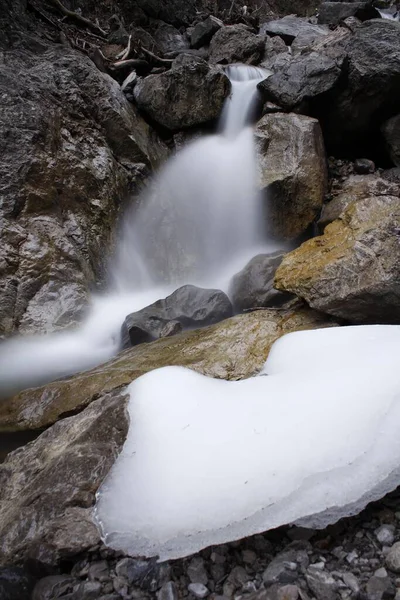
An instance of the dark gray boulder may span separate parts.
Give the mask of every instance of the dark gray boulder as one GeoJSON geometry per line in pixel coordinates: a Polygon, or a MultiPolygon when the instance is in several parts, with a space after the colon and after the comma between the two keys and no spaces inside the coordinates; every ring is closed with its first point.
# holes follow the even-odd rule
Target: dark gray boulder
{"type": "Polygon", "coordinates": [[[396,115],[384,123],[382,127],[382,131],[388,151],[393,162],[397,167],[400,167],[400,115],[396,115]]]}
{"type": "Polygon", "coordinates": [[[258,87],[266,100],[271,100],[286,109],[290,110],[318,97],[332,89],[338,81],[341,73],[341,69],[337,61],[321,53],[311,52],[310,54],[297,56],[285,62],[282,68],[267,79],[260,83],[258,87]]]}
{"type": "Polygon", "coordinates": [[[210,44],[210,62],[227,64],[235,62],[241,62],[249,64],[257,64],[263,56],[265,43],[264,36],[255,34],[246,26],[242,24],[235,25],[222,27],[213,37],[210,44]]]}
{"type": "Polygon", "coordinates": [[[229,93],[231,86],[228,78],[219,68],[210,66],[204,61],[196,57],[195,63],[181,65],[162,74],[148,76],[137,83],[134,90],[134,96],[137,104],[151,119],[170,130],[178,130],[210,121],[219,117],[225,99],[229,93]]]}
{"type": "Polygon", "coordinates": [[[181,34],[180,31],[173,26],[166,23],[160,22],[152,32],[152,35],[156,43],[158,49],[161,54],[179,53],[189,48],[189,42],[186,37],[181,34]]]}
{"type": "Polygon", "coordinates": [[[319,8],[318,23],[332,25],[336,25],[348,17],[355,17],[363,21],[380,17],[378,10],[374,7],[370,1],[364,2],[349,2],[333,1],[331,2],[323,2],[319,8]]]}
{"type": "Polygon", "coordinates": [[[284,256],[285,252],[279,251],[271,254],[261,254],[251,259],[243,269],[233,277],[230,285],[229,292],[234,308],[240,311],[260,307],[271,307],[280,306],[294,297],[289,294],[286,294],[274,289],[274,275],[284,256]]]}
{"type": "Polygon", "coordinates": [[[121,346],[125,348],[178,333],[184,328],[196,328],[217,323],[222,320],[228,318],[232,315],[232,305],[226,294],[219,290],[201,288],[191,285],[185,285],[166,298],[158,301],[148,307],[127,316],[122,326],[121,333],[121,346]]]}
{"type": "Polygon", "coordinates": [[[260,26],[260,34],[267,34],[271,36],[275,36],[277,35],[284,39],[287,44],[291,44],[296,37],[301,33],[306,33],[316,35],[323,35],[326,33],[326,29],[320,25],[312,24],[307,18],[299,17],[293,15],[289,15],[282,18],[264,23],[260,26]]]}
{"type": "Polygon", "coordinates": [[[201,22],[196,25],[191,33],[190,38],[191,46],[196,49],[201,47],[209,43],[213,36],[217,31],[223,27],[223,22],[215,17],[211,15],[208,18],[201,22]]]}

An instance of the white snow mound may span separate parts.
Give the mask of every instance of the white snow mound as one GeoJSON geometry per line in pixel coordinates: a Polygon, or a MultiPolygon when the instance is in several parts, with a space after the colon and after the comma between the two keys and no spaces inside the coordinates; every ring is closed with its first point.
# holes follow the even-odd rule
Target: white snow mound
{"type": "Polygon", "coordinates": [[[367,503],[396,488],[400,478],[400,326],[357,326],[308,331],[286,335],[274,345],[263,371],[266,375],[236,382],[211,379],[181,367],[166,367],[144,375],[129,386],[130,397],[129,408],[131,423],[124,448],[99,491],[95,516],[107,545],[132,555],[157,556],[162,560],[184,557],[211,545],[227,542],[293,522],[319,528],[360,511],[367,503]]]}

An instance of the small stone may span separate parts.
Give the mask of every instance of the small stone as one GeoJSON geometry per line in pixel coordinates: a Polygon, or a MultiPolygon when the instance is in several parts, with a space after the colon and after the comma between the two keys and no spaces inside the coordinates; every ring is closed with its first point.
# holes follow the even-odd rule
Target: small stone
{"type": "Polygon", "coordinates": [[[246,549],[242,551],[242,559],[245,564],[247,564],[251,565],[255,563],[257,559],[257,555],[254,551],[246,549]]]}
{"type": "Polygon", "coordinates": [[[321,562],[314,563],[310,565],[310,568],[319,570],[323,570],[325,567],[325,563],[321,561],[321,562]]]}
{"type": "Polygon", "coordinates": [[[162,586],[157,596],[158,600],[178,600],[178,594],[176,586],[174,582],[170,581],[169,581],[162,586]]]}
{"type": "Polygon", "coordinates": [[[113,585],[115,592],[119,593],[121,596],[128,593],[128,586],[126,581],[125,578],[117,576],[113,580],[113,585]]]}
{"type": "Polygon", "coordinates": [[[357,174],[367,174],[374,173],[376,167],[373,161],[368,159],[357,159],[354,164],[354,169],[357,174]]]}
{"type": "Polygon", "coordinates": [[[356,550],[351,551],[353,552],[348,553],[346,557],[346,561],[350,564],[351,564],[358,558],[358,554],[356,550]]]}
{"type": "Polygon", "coordinates": [[[187,574],[192,584],[193,583],[200,583],[207,586],[208,580],[208,576],[204,564],[204,559],[200,557],[194,557],[191,561],[187,569],[187,574]]]}
{"type": "Polygon", "coordinates": [[[76,580],[70,576],[62,575],[52,575],[54,576],[49,576],[42,579],[36,584],[32,596],[33,600],[53,600],[53,598],[58,598],[71,592],[72,592],[74,584],[76,584],[76,580]]]}
{"type": "Polygon", "coordinates": [[[388,569],[396,573],[400,573],[400,542],[396,542],[390,549],[386,556],[386,565],[388,569]]]}
{"type": "Polygon", "coordinates": [[[395,535],[395,529],[394,525],[383,524],[379,528],[375,530],[375,534],[379,542],[383,545],[392,545],[394,541],[395,535]]]}
{"type": "Polygon", "coordinates": [[[375,571],[374,576],[380,578],[384,578],[388,576],[388,574],[385,568],[383,566],[375,571]]]}
{"type": "Polygon", "coordinates": [[[388,577],[382,578],[384,577],[376,577],[374,574],[368,581],[366,586],[366,590],[368,598],[368,600],[382,600],[383,596],[389,590],[391,583],[388,577]]]}
{"type": "Polygon", "coordinates": [[[336,600],[336,595],[337,585],[333,577],[329,574],[323,571],[313,570],[315,569],[309,569],[306,574],[306,580],[308,585],[310,589],[318,600],[336,600]]]}
{"type": "Polygon", "coordinates": [[[187,590],[197,598],[202,599],[206,598],[209,594],[210,593],[207,587],[204,585],[200,583],[190,583],[187,590]]]}
{"type": "Polygon", "coordinates": [[[91,581],[96,581],[105,582],[110,579],[110,575],[107,562],[105,561],[98,561],[100,562],[95,562],[90,565],[88,572],[88,579],[91,581]]]}
{"type": "Polygon", "coordinates": [[[299,596],[299,588],[295,585],[287,585],[280,587],[277,591],[277,600],[298,600],[299,596]]]}
{"type": "Polygon", "coordinates": [[[343,573],[342,577],[343,581],[346,585],[354,594],[358,594],[360,590],[360,586],[358,580],[354,574],[349,572],[345,572],[347,573],[343,573]]]}
{"type": "Polygon", "coordinates": [[[151,565],[147,561],[141,560],[137,560],[130,558],[124,558],[116,564],[115,571],[118,576],[123,578],[127,581],[129,585],[140,582],[143,578],[149,571],[151,569],[151,565]]]}

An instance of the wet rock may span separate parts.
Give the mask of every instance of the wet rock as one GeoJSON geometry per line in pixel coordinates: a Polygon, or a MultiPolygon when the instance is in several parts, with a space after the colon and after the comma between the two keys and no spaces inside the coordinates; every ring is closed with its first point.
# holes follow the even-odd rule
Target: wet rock
{"type": "Polygon", "coordinates": [[[396,542],[390,549],[386,556],[385,560],[387,568],[395,573],[400,573],[400,542],[396,542]]]}
{"type": "Polygon", "coordinates": [[[382,131],[390,156],[394,164],[398,167],[400,166],[400,115],[396,115],[384,123],[382,127],[382,131]]]}
{"type": "Polygon", "coordinates": [[[265,99],[273,101],[287,110],[291,110],[324,94],[333,88],[337,83],[341,74],[341,66],[336,61],[322,53],[312,52],[310,54],[297,56],[285,63],[282,69],[278,70],[270,77],[262,82],[258,86],[265,99]]]}
{"type": "MultiPolygon", "coordinates": [[[[128,427],[128,419],[126,411],[126,398],[120,391],[113,394],[106,394],[77,416],[67,418],[47,430],[33,442],[9,455],[0,468],[0,563],[14,562],[32,559],[45,564],[55,564],[61,559],[84,551],[94,546],[100,541],[99,534],[92,520],[91,510],[95,500],[95,493],[114,461],[124,443],[128,427]]],[[[58,580],[48,580],[48,584],[69,585],[64,576],[63,583],[58,580]]]]}
{"type": "Polygon", "coordinates": [[[354,164],[354,169],[357,174],[370,174],[374,172],[375,170],[375,166],[374,162],[368,159],[357,159],[354,164]]]}
{"type": "Polygon", "coordinates": [[[0,404],[0,431],[10,431],[41,428],[55,422],[64,414],[79,411],[103,394],[128,385],[136,378],[156,368],[169,365],[182,365],[212,377],[235,380],[251,376],[260,371],[267,357],[272,343],[286,333],[297,330],[317,328],[336,325],[333,321],[316,312],[300,307],[295,310],[269,311],[268,309],[234,317],[211,327],[187,332],[177,336],[142,345],[128,350],[107,363],[94,369],[39,388],[27,390],[0,404]]]}
{"type": "Polygon", "coordinates": [[[196,598],[203,599],[207,597],[210,593],[207,587],[204,585],[200,583],[190,583],[188,587],[188,591],[196,598]]]}
{"type": "Polygon", "coordinates": [[[218,290],[211,290],[199,288],[195,286],[188,285],[180,288],[164,300],[159,300],[148,307],[127,316],[122,327],[121,335],[122,339],[122,347],[125,348],[145,342],[150,342],[160,338],[180,333],[183,327],[200,327],[213,324],[232,316],[232,305],[226,294],[218,290]]]}
{"type": "Polygon", "coordinates": [[[134,559],[126,557],[120,560],[116,565],[115,569],[117,576],[121,577],[127,581],[129,585],[136,584],[140,583],[146,575],[148,575],[153,566],[147,561],[138,559],[134,559]]]}
{"type": "Polygon", "coordinates": [[[158,24],[156,28],[152,30],[152,35],[161,54],[165,54],[181,52],[189,48],[189,41],[182,35],[178,29],[168,24],[161,21],[158,24]]]}
{"type": "Polygon", "coordinates": [[[0,596],[1,600],[32,600],[32,592],[35,585],[35,579],[30,575],[21,567],[7,567],[3,568],[0,568],[0,596]]]}
{"type": "Polygon", "coordinates": [[[238,273],[232,279],[229,290],[229,294],[236,310],[242,311],[248,309],[259,307],[264,307],[279,306],[292,299],[292,296],[276,291],[273,286],[275,273],[284,256],[283,252],[279,251],[271,254],[262,254],[255,257],[238,273]]]}
{"type": "Polygon", "coordinates": [[[166,148],[126,99],[117,82],[99,71],[89,58],[60,44],[53,47],[45,47],[39,56],[25,52],[9,52],[2,68],[2,80],[0,86],[0,177],[2,181],[2,200],[0,212],[0,334],[9,334],[16,329],[22,333],[51,331],[67,327],[81,319],[87,305],[89,289],[103,276],[107,250],[111,246],[114,227],[121,201],[168,155],[166,148]]]}
{"type": "Polygon", "coordinates": [[[161,125],[171,130],[177,130],[207,122],[217,118],[221,111],[224,101],[230,90],[230,82],[224,73],[218,69],[210,66],[204,61],[198,60],[196,65],[182,66],[158,75],[150,75],[137,83],[134,90],[134,95],[137,105],[155,121],[161,125]]]}
{"type": "Polygon", "coordinates": [[[210,62],[227,64],[237,62],[241,62],[249,64],[256,64],[262,58],[264,51],[264,36],[253,34],[245,25],[239,24],[237,25],[225,26],[219,29],[212,39],[210,45],[210,62]]]}
{"type": "Polygon", "coordinates": [[[339,218],[348,206],[353,202],[371,196],[394,196],[400,194],[400,188],[398,183],[393,183],[378,176],[374,175],[352,175],[345,179],[334,198],[324,205],[318,223],[322,227],[324,227],[333,221],[339,218]]]}
{"type": "Polygon", "coordinates": [[[190,562],[187,570],[187,574],[191,582],[190,583],[207,585],[208,581],[208,576],[206,571],[205,566],[204,560],[200,557],[194,557],[190,562]]]}
{"type": "Polygon", "coordinates": [[[334,1],[330,2],[322,2],[319,9],[318,20],[319,24],[337,25],[342,21],[349,17],[355,17],[363,21],[370,19],[380,18],[380,14],[370,1],[364,2],[353,2],[334,1]]]}
{"type": "Polygon", "coordinates": [[[178,595],[178,591],[174,582],[170,581],[163,585],[157,595],[157,600],[178,600],[179,596],[178,595]]]}
{"type": "Polygon", "coordinates": [[[400,222],[400,204],[397,196],[371,196],[351,203],[338,219],[326,227],[324,235],[305,242],[300,248],[286,255],[276,273],[275,282],[277,289],[293,293],[306,300],[312,307],[332,315],[357,323],[400,323],[400,263],[398,259],[400,222]]]}
{"type": "Polygon", "coordinates": [[[328,573],[311,568],[306,572],[306,580],[310,589],[315,596],[317,600],[337,600],[338,596],[336,591],[337,589],[337,585],[335,579],[328,573]]]}
{"type": "Polygon", "coordinates": [[[191,46],[194,48],[200,48],[205,45],[209,43],[211,39],[216,32],[223,27],[223,22],[211,15],[206,19],[199,23],[194,27],[190,37],[191,46]]]}
{"type": "Polygon", "coordinates": [[[260,33],[265,34],[282,37],[287,44],[291,44],[298,35],[305,32],[309,34],[322,35],[326,34],[326,28],[319,25],[313,24],[306,18],[298,17],[294,15],[289,15],[279,19],[270,21],[261,25],[260,28],[260,33]]]}
{"type": "Polygon", "coordinates": [[[263,583],[267,586],[277,583],[291,583],[295,582],[299,575],[299,569],[308,567],[309,561],[307,551],[308,547],[306,543],[298,542],[293,542],[286,550],[276,555],[274,559],[269,564],[263,575],[263,583]]]}
{"type": "Polygon", "coordinates": [[[286,239],[296,238],[311,224],[321,209],[326,189],[327,179],[326,163],[323,138],[318,121],[302,115],[277,113],[265,115],[258,123],[255,132],[260,186],[265,197],[266,209],[266,218],[269,225],[271,234],[286,239]]]}

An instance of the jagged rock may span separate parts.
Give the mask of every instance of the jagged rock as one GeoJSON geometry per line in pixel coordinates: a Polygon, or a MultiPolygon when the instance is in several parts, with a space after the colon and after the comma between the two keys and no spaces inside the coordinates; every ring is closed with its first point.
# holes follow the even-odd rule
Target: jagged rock
{"type": "Polygon", "coordinates": [[[61,559],[84,551],[99,543],[99,534],[92,520],[91,512],[96,492],[124,443],[128,428],[128,418],[126,410],[126,398],[120,391],[112,394],[104,394],[79,415],[62,420],[43,433],[33,442],[9,455],[0,468],[0,563],[16,562],[33,559],[46,564],[55,564],[61,559]]]}
{"type": "Polygon", "coordinates": [[[327,180],[326,162],[323,139],[318,121],[302,115],[277,113],[265,115],[258,123],[255,132],[260,186],[265,196],[267,208],[266,212],[271,234],[288,239],[292,239],[303,233],[316,217],[322,206],[327,180]]]}
{"type": "Polygon", "coordinates": [[[307,552],[308,547],[306,542],[293,542],[288,548],[276,555],[274,559],[269,564],[263,575],[263,581],[266,586],[278,583],[293,583],[298,577],[298,569],[307,567],[309,563],[309,560],[307,552]]]}
{"type": "Polygon", "coordinates": [[[242,311],[248,309],[259,307],[263,307],[280,306],[293,297],[275,290],[273,286],[275,273],[284,256],[284,252],[279,251],[271,254],[261,254],[251,259],[247,265],[238,273],[233,277],[230,285],[229,294],[236,310],[242,311]]]}
{"type": "Polygon", "coordinates": [[[185,50],[189,48],[189,41],[174,27],[166,23],[160,22],[152,32],[153,37],[161,54],[177,53],[185,50]]]}
{"type": "Polygon", "coordinates": [[[171,130],[177,130],[207,122],[217,118],[221,111],[224,101],[230,90],[230,82],[224,73],[217,68],[209,66],[206,62],[196,58],[196,64],[180,66],[158,75],[150,75],[136,84],[134,91],[134,96],[138,106],[154,120],[163,126],[171,130]]]}
{"type": "Polygon", "coordinates": [[[293,56],[304,53],[308,51],[311,51],[314,45],[319,42],[324,42],[326,37],[329,35],[329,29],[324,30],[321,28],[322,30],[317,32],[312,30],[307,29],[299,33],[294,40],[291,46],[291,51],[293,56]]]}
{"type": "Polygon", "coordinates": [[[166,148],[126,99],[116,81],[104,74],[84,55],[59,45],[44,50],[36,56],[27,52],[10,51],[3,66],[0,87],[0,177],[2,181],[0,219],[0,334],[8,334],[17,328],[21,332],[46,332],[68,326],[80,318],[86,306],[89,288],[103,275],[107,247],[111,245],[114,226],[121,202],[168,153],[166,148]]]}
{"type": "Polygon", "coordinates": [[[390,549],[386,556],[386,560],[385,558],[387,568],[396,573],[400,573],[400,542],[396,542],[390,549]]]}
{"type": "Polygon", "coordinates": [[[375,169],[375,165],[374,162],[368,159],[356,159],[354,163],[354,170],[357,174],[361,174],[362,175],[374,173],[375,169]]]}
{"type": "Polygon", "coordinates": [[[239,24],[238,25],[226,26],[219,29],[212,38],[210,45],[210,62],[227,64],[237,62],[241,62],[249,64],[255,64],[263,57],[265,43],[264,36],[253,34],[245,25],[239,24]]]}
{"type": "Polygon", "coordinates": [[[308,241],[294,251],[286,255],[276,273],[275,286],[282,291],[288,291],[306,300],[312,307],[332,315],[357,323],[400,323],[400,268],[399,253],[400,205],[398,196],[368,196],[350,204],[337,220],[326,227],[324,235],[308,241]]]}
{"type": "Polygon", "coordinates": [[[201,47],[209,43],[211,39],[216,32],[223,27],[223,22],[215,17],[211,15],[206,19],[199,23],[194,27],[190,37],[191,46],[196,49],[201,47]]]}
{"type": "Polygon", "coordinates": [[[65,595],[72,593],[74,588],[80,582],[73,577],[66,575],[51,575],[40,580],[35,587],[32,597],[32,600],[52,600],[57,599],[65,595]]]}
{"type": "Polygon", "coordinates": [[[232,305],[226,294],[219,290],[204,289],[191,285],[185,285],[166,298],[158,301],[143,309],[127,316],[122,327],[121,336],[123,349],[145,342],[150,342],[160,338],[180,333],[183,327],[201,327],[213,324],[232,316],[232,305]]]}
{"type": "Polygon", "coordinates": [[[298,17],[292,14],[276,20],[270,21],[261,25],[260,28],[260,34],[267,34],[273,36],[277,35],[283,38],[286,43],[291,44],[296,37],[301,33],[305,33],[319,35],[324,35],[327,29],[319,25],[313,24],[306,18],[298,17]]]}
{"type": "Polygon", "coordinates": [[[382,127],[382,131],[390,156],[394,164],[398,167],[400,166],[400,115],[396,115],[384,123],[382,127]]]}
{"type": "Polygon", "coordinates": [[[317,600],[337,600],[338,598],[336,581],[330,574],[316,569],[310,568],[306,574],[306,580],[309,587],[315,596],[317,600]]]}
{"type": "Polygon", "coordinates": [[[373,158],[376,151],[376,141],[380,133],[382,122],[399,111],[396,99],[400,93],[400,23],[383,19],[365,21],[350,38],[347,50],[346,85],[334,95],[326,105],[322,121],[325,138],[333,154],[346,146],[346,153],[365,154],[373,158]]]}
{"type": "Polygon", "coordinates": [[[280,63],[291,60],[291,55],[288,47],[283,40],[279,36],[271,37],[267,36],[265,42],[264,53],[260,67],[274,71],[279,69],[280,63]]]}
{"type": "Polygon", "coordinates": [[[377,176],[371,175],[353,175],[347,178],[343,183],[339,191],[331,201],[324,205],[318,223],[322,227],[324,227],[333,221],[339,218],[348,206],[353,202],[369,196],[393,196],[400,195],[400,187],[398,183],[393,183],[377,176]]]}
{"type": "Polygon", "coordinates": [[[364,21],[369,19],[380,18],[380,14],[370,1],[352,2],[333,1],[329,2],[322,2],[319,9],[318,19],[318,23],[322,24],[335,25],[349,17],[355,17],[360,20],[364,21]]]}
{"type": "Polygon", "coordinates": [[[128,385],[136,378],[154,369],[170,365],[185,366],[208,376],[224,379],[235,380],[251,376],[260,371],[267,357],[272,343],[281,336],[292,331],[337,325],[332,320],[307,308],[277,311],[267,309],[237,316],[203,329],[186,332],[180,335],[159,340],[150,344],[144,344],[128,350],[107,363],[94,369],[39,388],[24,391],[0,404],[0,432],[42,428],[54,423],[63,415],[81,410],[101,395],[128,385]]]}
{"type": "Polygon", "coordinates": [[[290,60],[285,62],[281,69],[276,71],[272,76],[260,83],[258,87],[266,99],[275,102],[287,110],[292,109],[318,97],[332,89],[337,83],[341,73],[341,68],[337,62],[324,54],[312,51],[310,54],[297,56],[290,60]]]}

